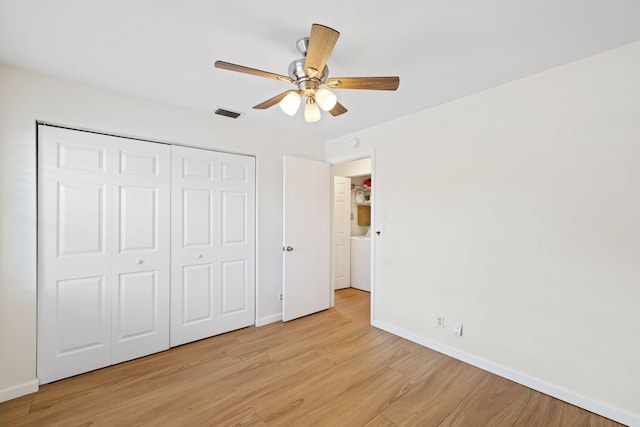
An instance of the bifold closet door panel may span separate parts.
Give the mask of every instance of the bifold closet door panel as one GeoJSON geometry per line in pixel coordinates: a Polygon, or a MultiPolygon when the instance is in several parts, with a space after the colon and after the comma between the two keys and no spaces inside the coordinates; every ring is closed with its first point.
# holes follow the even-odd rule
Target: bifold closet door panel
{"type": "Polygon", "coordinates": [[[118,147],[114,184],[114,213],[116,228],[114,228],[114,271],[112,295],[112,363],[117,363],[160,351],[169,348],[170,286],[170,145],[124,140],[118,147]]]}
{"type": "Polygon", "coordinates": [[[113,164],[116,151],[114,140],[105,136],[39,125],[38,192],[38,329],[37,374],[41,384],[110,365],[111,361],[111,282],[113,274],[111,255],[113,248],[112,230],[113,214],[113,194],[111,190],[109,165],[113,164]]]}
{"type": "Polygon", "coordinates": [[[46,383],[168,348],[169,262],[169,209],[170,149],[165,146],[109,136],[40,125],[38,129],[38,330],[37,373],[40,383],[46,383]]]}
{"type": "Polygon", "coordinates": [[[255,215],[255,159],[250,157],[175,146],[172,149],[172,219],[171,347],[254,324],[255,312],[255,237],[254,233],[255,215]]]}
{"type": "Polygon", "coordinates": [[[222,332],[226,332],[255,324],[255,179],[255,158],[224,153],[219,153],[220,163],[220,204],[221,214],[219,251],[221,296],[219,326],[222,332]]]}

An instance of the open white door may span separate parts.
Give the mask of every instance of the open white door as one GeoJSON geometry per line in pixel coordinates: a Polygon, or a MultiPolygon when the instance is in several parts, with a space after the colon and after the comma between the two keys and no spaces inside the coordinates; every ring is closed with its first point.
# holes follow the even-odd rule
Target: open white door
{"type": "Polygon", "coordinates": [[[284,199],[283,274],[283,321],[288,321],[329,308],[331,291],[330,266],[330,167],[327,163],[285,156],[284,161],[284,199]]]}

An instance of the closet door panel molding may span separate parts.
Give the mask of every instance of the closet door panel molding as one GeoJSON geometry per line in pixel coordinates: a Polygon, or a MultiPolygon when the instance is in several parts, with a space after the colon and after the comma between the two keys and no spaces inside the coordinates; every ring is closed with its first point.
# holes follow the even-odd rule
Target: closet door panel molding
{"type": "Polygon", "coordinates": [[[109,365],[111,357],[111,283],[113,272],[111,257],[112,249],[113,194],[109,185],[112,175],[109,165],[113,162],[114,142],[107,137],[81,132],[74,132],[59,128],[40,126],[38,130],[39,137],[38,150],[38,326],[37,376],[42,384],[109,365]]]}
{"type": "Polygon", "coordinates": [[[215,152],[183,147],[172,147],[172,195],[173,199],[172,220],[171,346],[175,346],[254,324],[255,318],[255,260],[254,228],[255,224],[255,161],[252,157],[215,152]]]}
{"type": "Polygon", "coordinates": [[[40,383],[45,383],[165,349],[169,347],[169,256],[170,150],[168,146],[93,133],[40,125],[38,131],[38,365],[37,370],[40,383]]]}
{"type": "Polygon", "coordinates": [[[171,280],[171,347],[215,335],[216,321],[218,315],[215,311],[217,266],[215,262],[217,255],[215,249],[215,224],[218,220],[216,197],[217,188],[214,183],[215,153],[186,147],[172,147],[172,216],[171,231],[172,235],[171,280]]]}
{"type": "Polygon", "coordinates": [[[220,275],[221,289],[220,310],[221,314],[220,325],[225,330],[236,329],[254,324],[255,276],[255,158],[221,153],[220,158],[221,215],[220,230],[221,238],[219,252],[221,267],[220,275]]]}
{"type": "Polygon", "coordinates": [[[164,350],[169,348],[170,250],[170,183],[171,179],[170,146],[131,140],[122,140],[118,146],[116,173],[114,180],[114,214],[117,218],[114,236],[114,267],[112,308],[113,312],[112,363],[117,363],[164,350]]]}

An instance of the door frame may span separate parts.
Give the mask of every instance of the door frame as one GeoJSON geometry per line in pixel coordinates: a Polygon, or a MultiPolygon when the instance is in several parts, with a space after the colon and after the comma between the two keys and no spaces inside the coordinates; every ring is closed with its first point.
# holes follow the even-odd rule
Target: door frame
{"type": "MultiPolygon", "coordinates": [[[[373,184],[371,187],[371,223],[370,228],[371,232],[371,244],[370,253],[371,259],[370,274],[371,280],[370,303],[370,324],[375,320],[374,314],[375,312],[375,258],[376,236],[375,234],[376,224],[375,220],[376,216],[376,173],[375,149],[373,149],[359,151],[350,155],[343,156],[337,159],[330,161],[332,167],[331,176],[333,180],[333,166],[367,158],[371,158],[371,177],[373,184]]],[[[335,266],[335,256],[332,237],[332,242],[330,254],[331,270],[333,273],[335,266]]],[[[335,292],[333,280],[330,282],[331,294],[330,306],[335,307],[335,292]]],[[[331,212],[333,212],[334,204],[333,183],[331,186],[331,212]]],[[[331,234],[333,238],[333,221],[331,221],[331,234]]]]}

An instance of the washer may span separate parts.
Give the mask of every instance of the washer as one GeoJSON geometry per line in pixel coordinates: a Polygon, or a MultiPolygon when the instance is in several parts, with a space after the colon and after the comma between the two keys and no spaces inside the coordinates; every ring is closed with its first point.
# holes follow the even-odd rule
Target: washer
{"type": "Polygon", "coordinates": [[[370,292],[371,288],[371,261],[371,241],[370,237],[364,236],[351,236],[351,287],[370,292]]]}

